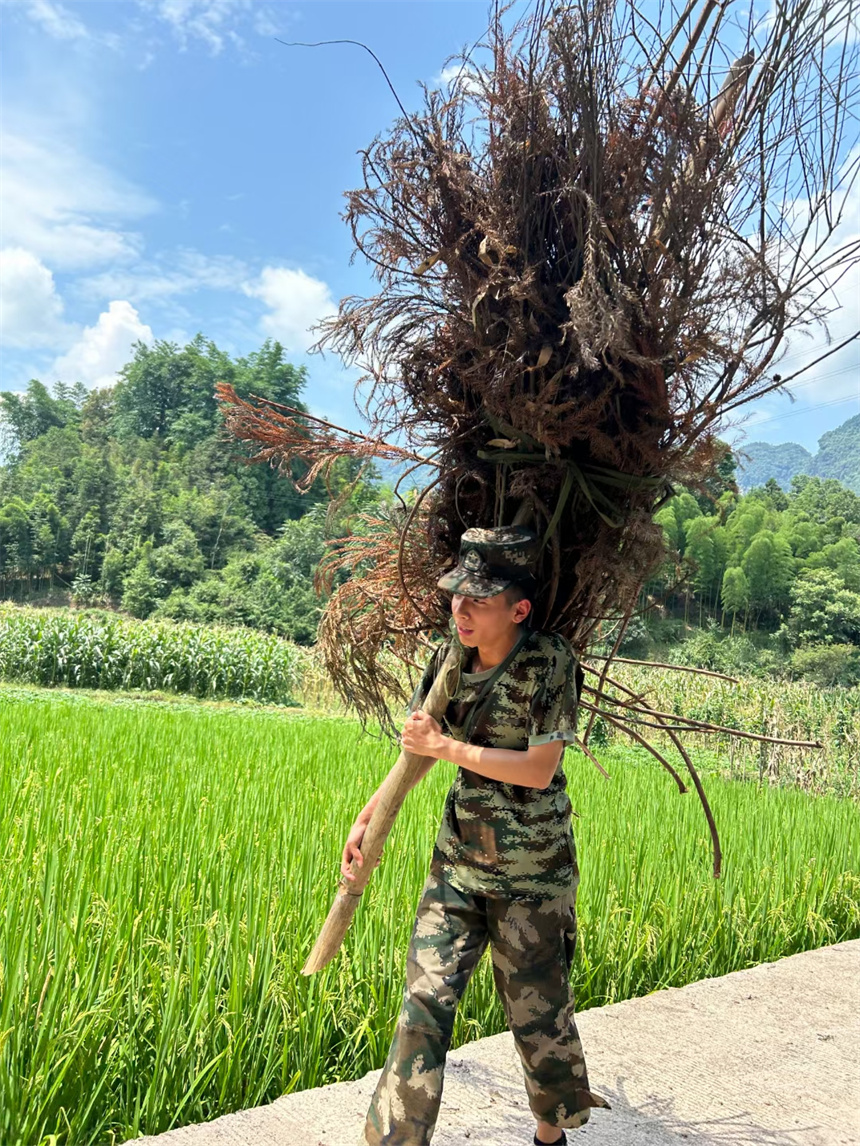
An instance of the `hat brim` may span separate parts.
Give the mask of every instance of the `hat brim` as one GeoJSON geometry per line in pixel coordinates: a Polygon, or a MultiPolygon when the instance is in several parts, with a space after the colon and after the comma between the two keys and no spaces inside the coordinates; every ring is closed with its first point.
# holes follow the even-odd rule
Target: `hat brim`
{"type": "Polygon", "coordinates": [[[452,593],[479,598],[495,596],[514,583],[512,579],[498,579],[482,577],[467,569],[463,565],[459,565],[438,579],[437,584],[439,588],[452,593]]]}

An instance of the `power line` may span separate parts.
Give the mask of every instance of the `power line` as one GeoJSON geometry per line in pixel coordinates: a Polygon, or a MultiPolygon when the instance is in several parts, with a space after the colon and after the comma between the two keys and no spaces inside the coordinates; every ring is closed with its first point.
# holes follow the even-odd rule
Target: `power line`
{"type": "Polygon", "coordinates": [[[860,377],[860,365],[852,364],[828,373],[796,383],[788,383],[788,390],[797,389],[806,386],[812,385],[836,377],[851,373],[856,373],[860,377]]]}
{"type": "Polygon", "coordinates": [[[802,415],[818,409],[843,404],[847,402],[856,402],[860,403],[860,394],[859,394],[805,407],[804,409],[792,411],[788,413],[764,419],[760,422],[750,424],[747,428],[752,429],[757,425],[761,426],[768,425],[773,422],[796,416],[802,415]]]}
{"type": "Polygon", "coordinates": [[[823,348],[819,346],[800,350],[796,350],[780,359],[776,362],[770,364],[772,369],[779,370],[786,365],[806,358],[813,359],[823,348]]]}

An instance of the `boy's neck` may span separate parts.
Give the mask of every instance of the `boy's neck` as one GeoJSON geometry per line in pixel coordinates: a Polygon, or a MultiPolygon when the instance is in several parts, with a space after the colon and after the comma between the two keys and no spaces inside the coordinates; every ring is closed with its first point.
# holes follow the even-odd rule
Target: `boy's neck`
{"type": "Polygon", "coordinates": [[[516,643],[521,633],[521,626],[515,624],[510,631],[506,631],[490,644],[483,646],[479,646],[473,655],[472,666],[472,672],[480,672],[490,670],[500,664],[507,656],[516,643]]]}

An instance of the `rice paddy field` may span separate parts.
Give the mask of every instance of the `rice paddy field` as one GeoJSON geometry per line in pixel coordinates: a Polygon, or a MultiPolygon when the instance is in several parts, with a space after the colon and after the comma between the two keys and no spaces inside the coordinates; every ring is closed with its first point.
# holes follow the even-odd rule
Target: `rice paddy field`
{"type": "MultiPolygon", "coordinates": [[[[441,762],[409,796],[338,959],[310,979],[298,973],[335,893],[342,842],[355,815],[394,760],[390,746],[365,736],[350,718],[204,702],[146,699],[7,685],[0,688],[0,992],[0,1141],[6,1146],[70,1146],[117,1143],[266,1102],[287,1091],[360,1076],[383,1062],[400,1003],[409,933],[453,766],[441,762]]],[[[805,791],[797,784],[740,782],[703,754],[704,781],[724,844],[723,878],[713,880],[707,825],[693,793],[682,796],[657,764],[612,740],[598,754],[613,777],[607,782],[578,752],[565,754],[581,873],[575,992],[581,1010],[860,935],[860,838],[856,800],[805,791]]],[[[456,1022],[455,1045],[505,1028],[486,961],[475,975],[456,1022]]]]}
{"type": "MultiPolygon", "coordinates": [[[[209,699],[224,699],[318,709],[346,715],[314,651],[256,630],[164,621],[142,621],[109,611],[32,608],[0,603],[0,679],[74,689],[160,691],[209,699]]],[[[736,684],[709,676],[618,663],[613,666],[613,676],[657,709],[761,735],[820,742],[821,749],[810,750],[719,735],[685,735],[685,742],[699,747],[703,760],[724,775],[799,786],[806,791],[860,797],[860,688],[823,688],[809,683],[747,678],[736,684]]],[[[591,739],[591,747],[630,745],[623,734],[599,721],[591,739]]],[[[673,750],[662,732],[650,731],[655,743],[673,750]]]]}

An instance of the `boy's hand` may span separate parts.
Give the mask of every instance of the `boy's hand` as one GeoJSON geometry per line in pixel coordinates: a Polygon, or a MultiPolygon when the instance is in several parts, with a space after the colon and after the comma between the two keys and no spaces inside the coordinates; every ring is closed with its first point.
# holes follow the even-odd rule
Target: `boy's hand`
{"type": "Polygon", "coordinates": [[[416,711],[407,717],[401,737],[401,745],[405,749],[416,754],[437,759],[441,758],[446,740],[437,721],[426,713],[421,711],[416,711]]]}
{"type": "MultiPolygon", "coordinates": [[[[360,848],[366,829],[369,817],[365,818],[364,815],[359,815],[349,832],[342,854],[341,873],[347,880],[354,881],[355,877],[351,870],[351,863],[354,859],[360,868],[364,861],[360,848]]],[[[374,865],[379,866],[381,858],[374,865]]]]}

